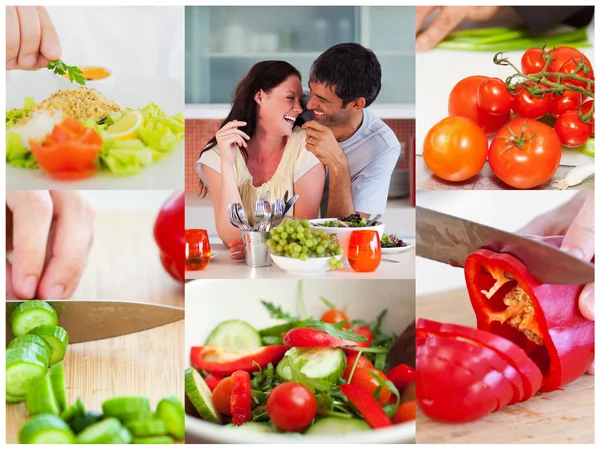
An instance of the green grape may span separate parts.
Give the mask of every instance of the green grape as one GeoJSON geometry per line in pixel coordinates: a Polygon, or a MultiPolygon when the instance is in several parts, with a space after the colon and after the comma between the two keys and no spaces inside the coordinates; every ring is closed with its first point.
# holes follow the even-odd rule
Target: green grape
{"type": "Polygon", "coordinates": [[[281,253],[283,250],[283,246],[279,244],[280,245],[277,245],[276,249],[277,253],[281,253]]]}
{"type": "Polygon", "coordinates": [[[297,233],[293,233],[291,236],[292,241],[293,240],[297,240],[298,236],[297,238],[297,233]]]}
{"type": "Polygon", "coordinates": [[[308,259],[308,255],[306,253],[302,253],[300,254],[300,258],[302,261],[306,261],[308,259]]]}
{"type": "Polygon", "coordinates": [[[305,228],[310,228],[310,222],[307,220],[305,219],[300,222],[300,224],[305,228]]]}
{"type": "Polygon", "coordinates": [[[287,239],[282,239],[284,238],[280,239],[279,244],[279,245],[286,246],[288,243],[287,239]]]}
{"type": "Polygon", "coordinates": [[[297,239],[300,240],[304,240],[305,238],[306,237],[304,232],[298,232],[297,235],[297,239]]]}
{"type": "Polygon", "coordinates": [[[276,234],[272,236],[272,240],[276,242],[280,240],[280,236],[276,234]]]}
{"type": "Polygon", "coordinates": [[[304,232],[304,228],[300,225],[297,225],[296,228],[296,233],[302,233],[304,232]]]}
{"type": "Polygon", "coordinates": [[[316,248],[316,253],[319,254],[323,254],[324,252],[324,247],[320,245],[319,244],[316,248]]]}
{"type": "Polygon", "coordinates": [[[285,232],[282,232],[280,236],[281,236],[282,239],[287,239],[288,235],[288,233],[284,231],[285,232]]]}
{"type": "Polygon", "coordinates": [[[313,243],[312,239],[307,239],[305,243],[306,247],[310,248],[312,247],[314,243],[313,243]]]}

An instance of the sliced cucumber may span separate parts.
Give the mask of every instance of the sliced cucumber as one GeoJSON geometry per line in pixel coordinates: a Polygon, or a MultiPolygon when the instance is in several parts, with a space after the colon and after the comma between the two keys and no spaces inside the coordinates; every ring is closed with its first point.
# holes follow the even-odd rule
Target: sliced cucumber
{"type": "Polygon", "coordinates": [[[57,416],[49,414],[44,414],[33,417],[24,424],[19,433],[19,442],[22,444],[71,444],[75,443],[75,436],[67,424],[57,416]]]}
{"type": "Polygon", "coordinates": [[[12,397],[20,398],[26,396],[28,388],[33,381],[44,376],[47,371],[47,365],[40,355],[26,348],[14,348],[6,351],[6,393],[12,397]]]}
{"type": "Polygon", "coordinates": [[[8,394],[6,394],[6,402],[8,403],[15,404],[20,403],[26,400],[26,396],[20,397],[14,397],[8,394]]]}
{"type": "Polygon", "coordinates": [[[145,397],[115,397],[105,401],[102,405],[103,415],[106,417],[114,417],[124,422],[137,419],[143,417],[150,417],[151,415],[149,399],[145,397]]]}
{"type": "Polygon", "coordinates": [[[68,344],[69,339],[68,334],[65,329],[59,326],[46,325],[42,325],[29,330],[29,334],[37,335],[45,339],[51,347],[51,357],[50,364],[53,365],[61,362],[64,358],[68,344]]]}
{"type": "Polygon", "coordinates": [[[171,437],[167,436],[154,436],[156,437],[134,438],[133,437],[132,444],[173,444],[173,440],[171,437]]]}
{"type": "Polygon", "coordinates": [[[26,350],[37,355],[41,361],[45,363],[47,368],[49,366],[51,358],[51,353],[44,347],[32,342],[28,342],[21,345],[12,347],[13,348],[7,348],[7,350],[21,349],[26,350]]]}
{"type": "Polygon", "coordinates": [[[46,358],[49,362],[51,358],[51,350],[50,346],[46,340],[39,336],[35,335],[28,334],[16,338],[11,341],[6,349],[19,348],[30,348],[34,350],[39,353],[46,358]]]}
{"type": "Polygon", "coordinates": [[[205,344],[226,349],[232,352],[240,352],[261,347],[262,343],[260,334],[250,325],[244,321],[236,320],[222,322],[211,332],[205,344]]]}
{"type": "Polygon", "coordinates": [[[188,368],[185,372],[185,390],[186,394],[202,418],[207,421],[215,423],[222,423],[222,419],[220,414],[216,409],[212,400],[212,394],[209,387],[199,373],[194,368],[188,368]]]}
{"type": "Polygon", "coordinates": [[[99,421],[103,418],[101,414],[92,412],[85,412],[83,415],[79,415],[72,419],[72,420],[69,424],[74,433],[78,434],[79,433],[89,426],[99,421]]]}
{"type": "Polygon", "coordinates": [[[184,407],[181,401],[177,397],[171,396],[162,399],[157,406],[155,416],[161,419],[164,423],[168,434],[177,440],[183,440],[185,433],[185,420],[184,407]]]}
{"type": "Polygon", "coordinates": [[[21,303],[12,311],[10,319],[14,336],[18,337],[29,333],[30,330],[38,326],[43,325],[55,326],[59,323],[56,311],[51,305],[44,301],[34,300],[21,303]]]}
{"type": "Polygon", "coordinates": [[[346,359],[344,352],[340,348],[326,347],[315,347],[311,348],[291,348],[277,366],[276,371],[279,377],[283,381],[292,381],[301,382],[304,384],[310,383],[309,388],[313,388],[317,391],[323,391],[327,390],[342,376],[345,369],[346,359]],[[300,379],[298,372],[306,378],[307,379],[300,379]]]}
{"type": "Polygon", "coordinates": [[[75,403],[70,406],[61,414],[61,418],[67,422],[74,420],[75,418],[83,416],[85,413],[85,408],[82,400],[79,396],[75,403]]]}
{"type": "Polygon", "coordinates": [[[125,423],[125,427],[129,430],[134,437],[143,437],[158,436],[163,435],[167,433],[167,429],[163,421],[157,418],[158,419],[136,420],[130,421],[125,423]]]}
{"type": "Polygon", "coordinates": [[[65,386],[64,377],[64,371],[62,362],[51,366],[49,374],[51,384],[53,393],[57,403],[60,413],[65,411],[67,402],[65,386]]]}
{"type": "Polygon", "coordinates": [[[127,428],[123,427],[121,427],[118,438],[118,442],[116,443],[123,444],[131,444],[132,442],[132,436],[130,432],[127,428]]]}
{"type": "Polygon", "coordinates": [[[48,414],[59,415],[59,408],[53,392],[49,373],[46,373],[44,376],[37,379],[32,382],[27,392],[26,398],[27,400],[27,409],[30,416],[34,416],[42,414],[48,414]]]}
{"type": "Polygon", "coordinates": [[[314,422],[305,432],[305,434],[317,435],[338,435],[369,430],[371,429],[369,425],[364,420],[349,418],[325,417],[314,422]]]}
{"type": "Polygon", "coordinates": [[[110,418],[106,418],[87,427],[77,436],[77,444],[114,444],[123,443],[121,434],[122,426],[118,419],[111,417],[110,418]]]}

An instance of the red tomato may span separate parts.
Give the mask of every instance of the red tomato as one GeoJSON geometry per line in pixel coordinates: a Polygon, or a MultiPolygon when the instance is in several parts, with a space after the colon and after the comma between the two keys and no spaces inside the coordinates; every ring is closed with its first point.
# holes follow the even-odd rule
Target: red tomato
{"type": "MultiPolygon", "coordinates": [[[[562,65],[560,69],[560,73],[567,74],[575,74],[580,77],[591,80],[594,80],[594,74],[592,66],[589,60],[583,55],[577,59],[574,58],[569,60],[562,65]],[[582,61],[583,60],[584,66],[580,69],[578,69],[582,61]]],[[[572,85],[587,88],[588,84],[587,82],[583,81],[568,79],[563,79],[563,85],[572,85]]],[[[591,91],[594,92],[594,84],[590,84],[591,91]]]]}
{"type": "MultiPolygon", "coordinates": [[[[561,68],[565,63],[571,59],[580,59],[582,55],[580,51],[572,47],[558,47],[553,50],[548,50],[547,53],[552,52],[552,60],[548,67],[547,72],[559,72],[561,68]]],[[[547,77],[551,81],[556,81],[556,77],[547,77]]]]}
{"type": "Polygon", "coordinates": [[[231,415],[230,405],[231,401],[232,385],[232,381],[231,377],[226,377],[218,383],[216,387],[213,392],[212,398],[216,409],[222,414],[227,415],[231,415]]]}
{"type": "Polygon", "coordinates": [[[322,314],[321,320],[326,323],[335,324],[344,321],[348,322],[341,328],[345,329],[349,329],[350,325],[349,320],[346,314],[342,311],[335,309],[331,309],[322,314]]]}
{"type": "Polygon", "coordinates": [[[391,369],[387,374],[388,377],[396,387],[401,394],[407,386],[415,380],[415,372],[413,368],[405,364],[400,364],[391,369]]]}
{"type": "Polygon", "coordinates": [[[311,424],[317,412],[317,405],[316,400],[312,392],[306,387],[301,384],[294,382],[284,382],[273,389],[267,399],[267,413],[274,424],[282,430],[290,432],[298,432],[303,430],[311,424]]]}
{"type": "Polygon", "coordinates": [[[573,91],[566,90],[562,94],[558,94],[554,93],[550,96],[551,102],[549,111],[552,116],[556,118],[567,111],[572,110],[578,110],[581,97],[581,94],[573,91]]]}
{"type": "Polygon", "coordinates": [[[570,148],[578,147],[585,143],[591,135],[593,130],[593,125],[585,123],[580,119],[578,110],[571,110],[561,115],[557,120],[554,126],[557,135],[563,145],[570,148]]]}
{"type": "Polygon", "coordinates": [[[531,48],[524,53],[521,59],[521,68],[522,72],[526,75],[533,74],[541,72],[545,65],[545,62],[542,57],[543,51],[541,48],[531,48]]]}
{"type": "Polygon", "coordinates": [[[160,250],[160,258],[164,268],[177,281],[183,282],[185,277],[185,225],[184,221],[185,215],[185,196],[184,192],[176,192],[164,203],[156,219],[154,227],[154,238],[160,250]]]}
{"type": "MultiPolygon", "coordinates": [[[[349,356],[348,355],[346,365],[346,369],[342,377],[347,380],[349,377],[353,367],[356,360],[357,354],[353,354],[349,356]]],[[[365,357],[361,355],[356,366],[355,372],[362,368],[373,368],[372,363],[365,357]]]]}
{"type": "Polygon", "coordinates": [[[543,94],[540,96],[534,96],[523,86],[515,96],[512,108],[515,113],[521,117],[532,119],[537,119],[542,117],[550,110],[551,98],[548,94],[543,94]]]}
{"type": "Polygon", "coordinates": [[[218,384],[224,379],[222,376],[210,373],[204,379],[204,380],[208,386],[212,393],[213,390],[214,391],[218,384]]]}
{"type": "Polygon", "coordinates": [[[373,339],[373,335],[370,329],[370,325],[363,325],[356,327],[354,330],[353,329],[354,333],[358,334],[367,338],[367,341],[361,342],[359,342],[357,346],[367,348],[371,343],[373,339]]]}
{"type": "Polygon", "coordinates": [[[545,183],[553,176],[559,166],[562,150],[558,135],[552,128],[540,122],[529,119],[518,118],[513,120],[498,132],[491,144],[488,156],[489,164],[493,171],[502,181],[511,186],[520,189],[528,189],[545,183]],[[511,129],[518,137],[513,136],[511,129]]]}
{"type": "MultiPolygon", "coordinates": [[[[588,99],[590,100],[585,101],[581,106],[582,113],[585,115],[589,113],[591,109],[594,104],[594,100],[592,99],[588,99]]],[[[595,133],[594,128],[594,115],[593,113],[589,121],[592,126],[592,133],[591,137],[594,137],[595,133]]]]}
{"type": "Polygon", "coordinates": [[[477,90],[477,103],[481,110],[487,113],[497,115],[505,115],[510,113],[513,100],[513,96],[507,91],[504,81],[498,78],[489,78],[480,84],[477,90]]]}
{"type": "Polygon", "coordinates": [[[477,174],[485,164],[488,148],[486,135],[483,129],[470,119],[465,117],[449,117],[442,120],[429,130],[423,145],[423,156],[426,166],[437,176],[447,181],[458,182],[466,180],[477,174]]]}
{"type": "Polygon", "coordinates": [[[454,87],[449,95],[448,106],[449,116],[461,116],[471,119],[481,127],[485,133],[493,132],[499,129],[509,120],[510,116],[508,113],[503,115],[496,115],[487,113],[480,108],[477,102],[477,94],[479,86],[489,78],[485,76],[472,76],[459,81],[454,87]]]}
{"type": "MultiPolygon", "coordinates": [[[[387,381],[388,379],[384,373],[376,369],[365,367],[355,371],[350,383],[352,385],[359,386],[369,392],[374,396],[375,392],[380,385],[380,383],[374,375],[375,374],[383,380],[383,382],[387,381]]],[[[387,404],[392,393],[387,387],[383,387],[380,392],[379,397],[379,403],[382,407],[387,404]]]]}
{"type": "Polygon", "coordinates": [[[405,403],[399,406],[397,410],[392,419],[394,424],[398,424],[414,420],[416,419],[416,401],[413,400],[405,403]]]}

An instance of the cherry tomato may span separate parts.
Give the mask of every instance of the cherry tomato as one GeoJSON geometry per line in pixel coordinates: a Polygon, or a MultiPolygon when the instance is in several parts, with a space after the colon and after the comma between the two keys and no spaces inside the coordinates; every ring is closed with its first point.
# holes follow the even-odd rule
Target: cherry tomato
{"type": "Polygon", "coordinates": [[[533,95],[523,86],[515,96],[512,108],[514,112],[522,118],[537,119],[542,117],[549,111],[551,102],[551,97],[545,93],[538,97],[533,95]]]}
{"type": "Polygon", "coordinates": [[[545,183],[553,176],[559,166],[562,150],[558,135],[551,127],[535,120],[519,118],[513,120],[499,131],[490,146],[488,157],[489,164],[493,171],[502,181],[511,186],[520,189],[528,189],[545,183]],[[517,137],[512,136],[511,130],[517,137]]]}
{"type": "Polygon", "coordinates": [[[562,94],[558,94],[554,93],[550,96],[551,102],[549,111],[552,116],[556,118],[567,111],[572,110],[578,110],[581,97],[581,94],[573,91],[566,90],[562,94]]]}
{"type": "Polygon", "coordinates": [[[522,72],[526,75],[533,74],[541,72],[545,65],[545,62],[542,57],[543,51],[541,48],[531,48],[524,53],[521,59],[521,68],[522,72]]]}
{"type": "MultiPolygon", "coordinates": [[[[594,80],[594,74],[592,66],[588,58],[583,55],[577,59],[573,58],[564,63],[561,67],[559,71],[564,74],[575,74],[580,77],[591,80],[594,80]],[[577,69],[581,63],[583,58],[584,65],[581,69],[577,69]]],[[[563,85],[572,85],[587,88],[588,84],[587,82],[583,81],[568,79],[563,79],[563,85]]],[[[590,90],[594,93],[594,84],[590,84],[590,90]]]]}
{"type": "MultiPolygon", "coordinates": [[[[384,382],[388,380],[385,374],[377,369],[365,367],[366,368],[356,369],[350,383],[352,385],[360,386],[374,396],[375,392],[380,385],[380,383],[374,375],[374,374],[381,378],[384,382]]],[[[383,387],[380,391],[379,398],[379,403],[382,407],[387,404],[391,395],[391,391],[387,387],[383,387]]]]}
{"type": "Polygon", "coordinates": [[[399,392],[403,392],[406,387],[416,379],[415,370],[411,367],[405,364],[400,364],[391,369],[387,374],[388,377],[392,382],[398,390],[399,392]]]}
{"type": "Polygon", "coordinates": [[[363,325],[356,327],[354,330],[353,329],[354,333],[358,334],[367,338],[367,341],[361,342],[359,342],[357,346],[367,348],[371,343],[373,339],[373,335],[370,329],[370,325],[363,325]]]}
{"type": "Polygon", "coordinates": [[[508,113],[501,115],[491,114],[487,113],[480,108],[477,102],[477,94],[479,86],[489,78],[485,76],[472,76],[459,81],[454,87],[449,95],[448,106],[449,116],[460,116],[469,118],[479,125],[485,133],[490,133],[495,131],[502,127],[508,121],[510,117],[508,113]]]}
{"type": "Polygon", "coordinates": [[[482,128],[469,118],[457,116],[445,118],[429,130],[423,145],[423,156],[426,166],[437,176],[447,181],[458,182],[466,180],[477,174],[485,164],[488,148],[487,136],[482,128]]]}
{"type": "MultiPolygon", "coordinates": [[[[594,104],[594,99],[590,99],[586,101],[581,105],[581,109],[584,116],[585,115],[589,113],[591,109],[594,104]]],[[[594,124],[594,113],[589,120],[589,121],[592,126],[592,133],[591,137],[595,137],[594,124]]]]}
{"type": "Polygon", "coordinates": [[[225,378],[221,376],[212,373],[207,375],[204,379],[204,380],[208,386],[211,391],[211,392],[215,390],[216,386],[225,378]]]}
{"type": "Polygon", "coordinates": [[[507,91],[504,81],[498,78],[489,78],[480,84],[477,90],[477,103],[481,110],[487,113],[497,115],[504,115],[510,113],[513,100],[513,96],[507,91]]]}
{"type": "Polygon", "coordinates": [[[414,420],[416,419],[416,402],[417,401],[413,400],[400,405],[397,410],[392,419],[393,424],[398,424],[414,420]]]}
{"type": "Polygon", "coordinates": [[[273,389],[267,399],[267,412],[269,417],[276,426],[285,431],[292,432],[298,432],[303,430],[311,424],[317,412],[317,405],[316,400],[312,392],[306,387],[301,384],[294,382],[284,382],[273,389]]]}
{"type": "Polygon", "coordinates": [[[349,320],[346,314],[342,311],[335,309],[331,309],[322,314],[321,320],[326,323],[334,324],[338,323],[342,321],[348,322],[341,328],[345,329],[349,329],[350,325],[349,320]]]}
{"type": "MultiPolygon", "coordinates": [[[[565,63],[571,59],[575,59],[578,60],[582,57],[582,53],[578,50],[572,47],[558,47],[554,49],[552,56],[552,60],[548,67],[547,72],[559,72],[561,68],[565,63]]],[[[547,77],[551,81],[556,81],[556,77],[547,77]]],[[[547,53],[552,52],[552,50],[548,50],[547,53]]]]}
{"type": "Polygon", "coordinates": [[[213,392],[212,398],[216,409],[222,414],[227,415],[231,415],[230,407],[232,386],[232,381],[231,377],[226,377],[218,383],[213,392]]]}
{"type": "Polygon", "coordinates": [[[554,128],[561,142],[564,146],[569,148],[578,147],[585,143],[591,135],[593,130],[593,125],[585,123],[580,119],[578,110],[571,110],[573,111],[568,111],[560,116],[555,123],[554,128]]]}
{"type": "MultiPolygon", "coordinates": [[[[346,365],[346,369],[342,377],[347,380],[349,377],[357,357],[357,354],[353,354],[347,357],[346,365]]],[[[356,366],[355,372],[362,368],[373,368],[372,363],[365,357],[361,355],[356,366]]]]}

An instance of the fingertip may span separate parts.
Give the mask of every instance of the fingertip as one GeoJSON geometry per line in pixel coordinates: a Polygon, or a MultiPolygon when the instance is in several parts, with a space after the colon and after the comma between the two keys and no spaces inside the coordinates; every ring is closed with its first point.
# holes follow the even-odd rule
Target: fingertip
{"type": "Polygon", "coordinates": [[[595,310],[594,287],[593,283],[585,286],[581,293],[579,297],[579,308],[581,312],[584,317],[590,320],[595,320],[595,310]]]}
{"type": "Polygon", "coordinates": [[[31,299],[35,296],[37,288],[38,282],[37,277],[33,275],[29,275],[23,280],[13,280],[13,289],[15,294],[21,299],[31,299]]]}
{"type": "Polygon", "coordinates": [[[595,375],[595,361],[593,361],[588,368],[587,373],[591,375],[595,375]]]}

